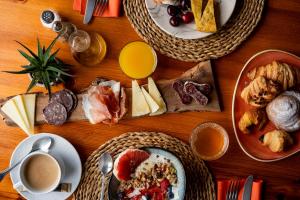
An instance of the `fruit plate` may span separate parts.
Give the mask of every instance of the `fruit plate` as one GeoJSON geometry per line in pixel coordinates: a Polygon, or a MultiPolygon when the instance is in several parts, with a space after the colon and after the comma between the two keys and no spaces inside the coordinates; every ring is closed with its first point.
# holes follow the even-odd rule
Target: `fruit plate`
{"type": "MultiPolygon", "coordinates": [[[[180,160],[175,155],[170,152],[160,148],[153,148],[151,147],[142,149],[152,154],[159,155],[169,159],[175,168],[177,172],[177,176],[178,180],[176,190],[177,196],[175,193],[175,198],[171,199],[174,200],[183,200],[185,196],[186,182],[185,170],[180,160]]],[[[113,174],[112,176],[109,185],[108,189],[109,199],[112,200],[118,200],[118,190],[120,182],[117,179],[113,174]]]]}
{"type": "MultiPolygon", "coordinates": [[[[185,24],[181,23],[178,27],[174,27],[169,23],[170,17],[167,12],[167,8],[168,6],[167,4],[163,4],[159,5],[154,2],[154,0],[145,0],[147,9],[152,19],[155,23],[161,29],[165,32],[175,37],[185,39],[198,39],[206,37],[212,34],[213,33],[210,33],[200,32],[196,30],[195,22],[193,20],[190,24],[185,24]]],[[[218,14],[218,18],[217,22],[219,25],[219,27],[224,26],[231,16],[234,10],[236,2],[236,0],[216,0],[218,6],[217,6],[216,10],[218,14]]]]}
{"type": "Polygon", "coordinates": [[[247,76],[247,72],[253,68],[268,64],[275,60],[279,61],[284,62],[296,68],[300,68],[300,58],[290,53],[279,50],[266,50],[258,53],[249,59],[244,66],[238,78],[235,88],[233,96],[232,105],[232,120],[235,134],[238,142],[243,151],[250,157],[258,161],[264,162],[268,162],[277,161],[288,157],[300,151],[300,131],[291,134],[294,140],[294,143],[291,147],[280,153],[275,153],[271,151],[260,143],[259,137],[270,131],[275,129],[275,126],[269,121],[260,131],[256,130],[249,134],[245,134],[240,131],[238,127],[238,123],[240,119],[245,112],[251,108],[251,106],[247,105],[240,96],[243,89],[250,81],[247,76]]]}

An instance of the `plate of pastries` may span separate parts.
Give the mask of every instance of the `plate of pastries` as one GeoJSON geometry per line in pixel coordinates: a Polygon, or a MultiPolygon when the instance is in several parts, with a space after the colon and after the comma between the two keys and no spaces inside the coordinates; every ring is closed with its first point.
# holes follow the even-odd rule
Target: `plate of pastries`
{"type": "Polygon", "coordinates": [[[236,83],[233,99],[232,111],[233,125],[236,137],[239,144],[242,149],[247,155],[256,160],[264,162],[270,162],[280,160],[288,157],[300,151],[300,58],[290,53],[279,50],[267,50],[258,53],[248,60],[241,72],[236,83]]]}

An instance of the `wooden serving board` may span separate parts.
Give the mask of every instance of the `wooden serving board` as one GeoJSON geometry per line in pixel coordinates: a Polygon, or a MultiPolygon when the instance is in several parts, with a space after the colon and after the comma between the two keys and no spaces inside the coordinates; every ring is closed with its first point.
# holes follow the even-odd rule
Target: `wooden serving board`
{"type": "MultiPolygon", "coordinates": [[[[202,62],[175,79],[155,81],[164,99],[167,106],[167,113],[181,112],[188,111],[208,111],[221,112],[217,93],[215,85],[210,61],[205,61],[207,62],[202,62]],[[205,106],[199,105],[194,99],[190,105],[183,104],[175,90],[172,87],[173,82],[177,79],[188,80],[192,80],[201,83],[209,83],[212,87],[212,91],[209,96],[209,103],[205,106]]],[[[44,107],[48,104],[48,95],[37,93],[36,112],[36,124],[41,124],[46,123],[43,116],[43,111],[44,107]]],[[[68,119],[68,121],[72,121],[87,120],[84,113],[82,106],[82,97],[85,93],[86,89],[84,92],[77,94],[78,100],[78,104],[76,108],[72,113],[68,119]]],[[[128,107],[128,111],[124,118],[132,118],[131,113],[131,88],[125,88],[128,101],[127,103],[128,107]]],[[[13,121],[3,113],[1,112],[3,119],[7,125],[15,125],[13,121]]],[[[0,106],[2,106],[10,97],[0,100],[0,106]]],[[[148,87],[145,84],[144,87],[148,87]]]]}

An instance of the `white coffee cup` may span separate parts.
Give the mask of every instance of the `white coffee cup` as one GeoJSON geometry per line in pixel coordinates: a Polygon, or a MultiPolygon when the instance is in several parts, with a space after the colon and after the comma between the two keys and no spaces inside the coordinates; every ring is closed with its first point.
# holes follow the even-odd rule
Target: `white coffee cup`
{"type": "Polygon", "coordinates": [[[43,194],[48,193],[53,191],[57,188],[61,181],[62,177],[62,170],[61,166],[57,160],[52,156],[50,154],[38,151],[39,152],[35,152],[28,155],[24,158],[20,165],[19,172],[20,181],[13,185],[15,186],[13,186],[17,191],[21,192],[22,191],[26,191],[33,194],[43,194]],[[45,156],[51,159],[48,160],[51,160],[53,166],[56,166],[57,171],[55,180],[51,184],[51,186],[42,189],[38,189],[31,186],[30,185],[27,181],[28,178],[25,177],[25,172],[28,162],[34,157],[39,155],[45,156]]]}

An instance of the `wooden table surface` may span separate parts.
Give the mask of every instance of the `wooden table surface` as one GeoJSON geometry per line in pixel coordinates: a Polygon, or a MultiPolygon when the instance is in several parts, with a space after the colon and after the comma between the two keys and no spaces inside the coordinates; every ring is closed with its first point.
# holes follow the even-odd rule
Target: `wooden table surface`
{"type": "MultiPolygon", "coordinates": [[[[226,128],[230,136],[230,146],[227,154],[218,161],[206,162],[215,178],[245,177],[251,173],[265,181],[263,199],[300,199],[300,155],[298,154],[282,161],[271,163],[263,163],[252,160],[239,147],[234,135],[231,118],[231,108],[232,96],[237,77],[244,64],[253,54],[266,49],[279,49],[300,55],[300,0],[273,0],[267,1],[262,18],[258,26],[248,39],[231,54],[212,61],[214,73],[220,90],[220,98],[223,110],[219,113],[203,113],[191,112],[179,114],[169,114],[153,117],[145,117],[137,119],[125,120],[111,127],[103,124],[92,125],[85,121],[73,123],[68,123],[60,127],[46,125],[38,126],[36,132],[48,132],[55,133],[67,139],[75,146],[79,153],[83,163],[94,150],[109,139],[129,131],[158,131],[166,133],[188,142],[191,131],[197,124],[207,121],[217,122],[226,128]]],[[[82,21],[83,17],[77,12],[72,10],[72,1],[56,0],[29,0],[25,3],[20,3],[16,0],[0,0],[0,64],[1,70],[18,70],[19,66],[26,63],[25,59],[20,56],[17,51],[18,45],[14,40],[20,41],[32,48],[36,49],[36,38],[47,44],[55,37],[55,33],[41,26],[39,19],[40,12],[47,8],[55,8],[63,18],[75,24],[78,28],[90,31],[96,31],[103,35],[108,45],[108,54],[105,60],[97,66],[91,67],[83,66],[75,62],[71,55],[67,43],[57,43],[56,47],[61,48],[59,57],[73,66],[76,75],[75,82],[75,89],[81,89],[87,87],[96,76],[102,76],[112,79],[120,80],[123,84],[130,86],[131,79],[125,76],[121,71],[118,64],[118,55],[121,49],[126,43],[140,39],[131,26],[125,16],[111,19],[105,18],[95,18],[90,25],[83,25],[82,21]]],[[[26,136],[20,129],[6,126],[2,121],[0,127],[0,170],[8,166],[11,154],[18,143],[23,140],[26,136]]],[[[162,55],[158,55],[158,67],[154,74],[156,80],[176,77],[196,64],[177,61],[162,55]]],[[[26,75],[13,75],[0,72],[0,98],[25,92],[29,81],[26,75]]],[[[0,184],[0,199],[21,199],[13,188],[8,175],[0,184]]]]}

